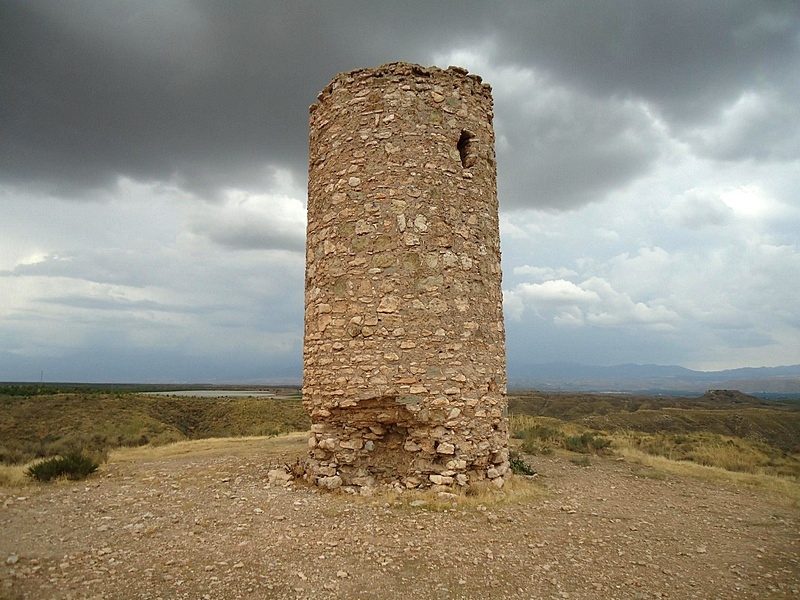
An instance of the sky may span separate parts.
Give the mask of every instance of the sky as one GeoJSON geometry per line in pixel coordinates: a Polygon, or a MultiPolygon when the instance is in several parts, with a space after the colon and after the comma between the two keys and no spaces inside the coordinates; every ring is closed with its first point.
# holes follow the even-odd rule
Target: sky
{"type": "Polygon", "coordinates": [[[299,380],[302,372],[304,257],[309,105],[337,73],[397,61],[468,68],[493,86],[509,377],[524,377],[526,365],[566,361],[593,365],[674,364],[698,370],[800,364],[800,3],[794,0],[657,0],[388,1],[0,0],[0,381],[185,382],[249,382],[299,380]]]}

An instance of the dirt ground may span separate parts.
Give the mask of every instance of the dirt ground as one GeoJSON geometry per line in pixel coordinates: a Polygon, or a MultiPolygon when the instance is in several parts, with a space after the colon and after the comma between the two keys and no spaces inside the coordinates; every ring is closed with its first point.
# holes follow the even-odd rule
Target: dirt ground
{"type": "Polygon", "coordinates": [[[575,466],[565,455],[529,459],[540,475],[533,483],[542,491],[522,502],[443,508],[388,496],[365,498],[318,492],[301,485],[270,486],[266,472],[301,453],[304,439],[295,436],[276,445],[273,441],[250,442],[239,451],[214,451],[112,460],[88,481],[0,489],[0,599],[96,598],[113,599],[403,598],[638,599],[800,598],[800,511],[752,490],[664,474],[613,458],[592,458],[590,467],[575,466]]]}

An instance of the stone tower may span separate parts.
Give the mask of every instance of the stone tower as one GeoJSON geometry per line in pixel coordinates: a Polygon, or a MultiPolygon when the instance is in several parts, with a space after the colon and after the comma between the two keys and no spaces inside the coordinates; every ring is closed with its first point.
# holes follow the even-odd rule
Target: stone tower
{"type": "Polygon", "coordinates": [[[443,490],[484,481],[501,488],[508,469],[505,354],[491,86],[459,67],[441,69],[399,62],[337,75],[311,107],[304,349],[304,403],[312,418],[306,476],[322,487],[361,486],[390,483],[443,490]]]}

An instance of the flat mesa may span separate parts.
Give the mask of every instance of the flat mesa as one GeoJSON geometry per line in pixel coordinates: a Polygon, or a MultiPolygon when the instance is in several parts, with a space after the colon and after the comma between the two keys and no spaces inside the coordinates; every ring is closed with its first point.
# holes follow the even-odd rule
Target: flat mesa
{"type": "Polygon", "coordinates": [[[303,398],[312,422],[305,476],[323,488],[357,488],[385,484],[444,491],[475,484],[502,487],[509,469],[505,355],[492,99],[490,86],[460,67],[438,68],[401,63],[339,74],[321,93],[311,109],[307,237],[303,398]]]}

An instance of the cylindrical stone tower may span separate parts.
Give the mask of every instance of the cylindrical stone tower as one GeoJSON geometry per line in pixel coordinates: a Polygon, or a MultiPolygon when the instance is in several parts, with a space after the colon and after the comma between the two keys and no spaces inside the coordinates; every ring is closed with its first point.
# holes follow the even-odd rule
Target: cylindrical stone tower
{"type": "Polygon", "coordinates": [[[506,410],[506,377],[492,99],[490,86],[461,68],[437,69],[402,63],[338,74],[311,105],[303,397],[312,420],[306,476],[324,488],[398,482],[406,487],[432,487],[441,490],[487,481],[500,488],[509,467],[506,410]]]}

